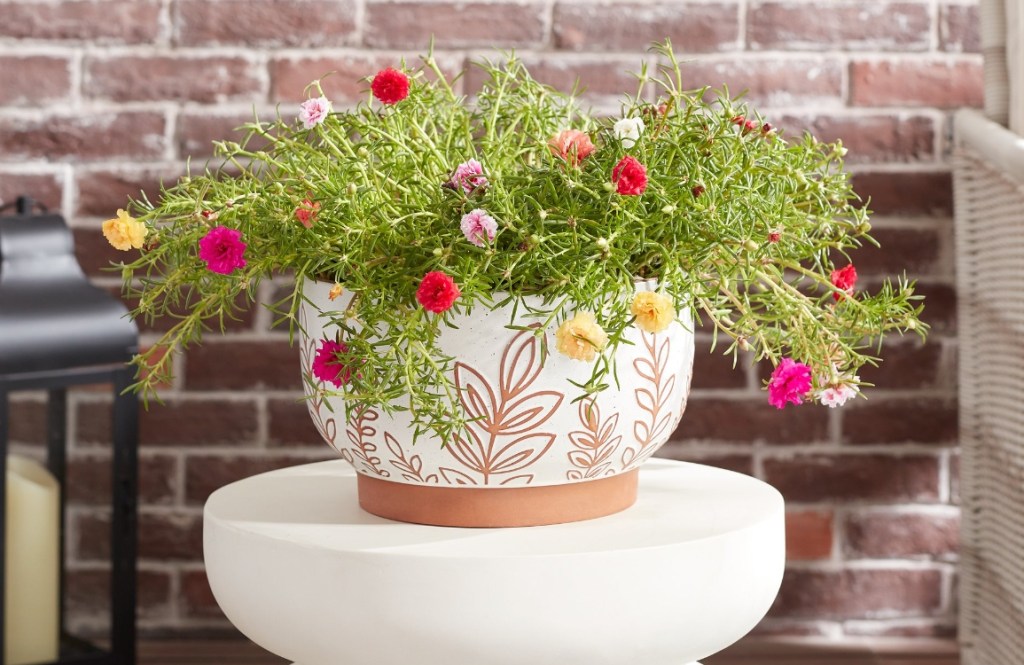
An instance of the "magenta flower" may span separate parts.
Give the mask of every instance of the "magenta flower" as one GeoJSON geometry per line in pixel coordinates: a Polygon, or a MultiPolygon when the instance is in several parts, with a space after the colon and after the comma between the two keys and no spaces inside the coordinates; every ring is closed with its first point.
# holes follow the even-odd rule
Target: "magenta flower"
{"type": "Polygon", "coordinates": [[[301,104],[298,117],[302,122],[305,129],[310,129],[323,122],[331,111],[332,107],[329,100],[322,96],[317,98],[309,99],[301,104]]]}
{"type": "Polygon", "coordinates": [[[483,168],[481,163],[473,158],[456,167],[454,174],[448,184],[453,189],[459,190],[460,186],[467,195],[472,193],[476,190],[485,188],[488,184],[488,180],[483,174],[483,168]]]}
{"type": "Polygon", "coordinates": [[[323,382],[333,384],[336,388],[346,384],[351,380],[351,368],[347,363],[338,358],[338,354],[348,354],[349,348],[343,343],[326,339],[321,341],[321,344],[317,351],[313,361],[312,370],[314,377],[323,382]]]}
{"type": "Polygon", "coordinates": [[[481,247],[485,245],[485,240],[494,240],[497,228],[497,222],[482,209],[475,209],[462,217],[461,224],[461,229],[467,239],[476,246],[481,247]]]}
{"type": "Polygon", "coordinates": [[[808,365],[794,361],[789,358],[783,358],[773,372],[768,385],[769,403],[781,410],[789,403],[798,405],[802,403],[802,398],[811,390],[811,369],[808,365]]]}
{"type": "Polygon", "coordinates": [[[215,226],[199,242],[199,258],[206,262],[208,270],[221,274],[229,274],[238,268],[243,268],[247,265],[244,256],[247,245],[241,241],[241,231],[221,226],[215,226]]]}

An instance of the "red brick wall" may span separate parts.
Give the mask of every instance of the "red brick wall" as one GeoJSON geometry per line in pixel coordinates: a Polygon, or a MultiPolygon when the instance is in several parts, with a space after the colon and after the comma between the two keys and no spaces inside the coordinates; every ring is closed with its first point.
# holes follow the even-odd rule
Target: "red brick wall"
{"type": "MultiPolygon", "coordinates": [[[[355,79],[422,49],[433,32],[442,64],[453,71],[492,46],[516,47],[540,78],[564,87],[579,75],[596,104],[613,109],[617,93],[634,88],[630,76],[649,42],[668,36],[689,61],[689,82],[745,89],[776,126],[845,140],[860,194],[871,198],[881,250],[862,251],[855,259],[868,284],[882,273],[905,270],[919,278],[933,332],[928,345],[896,340],[884,350],[888,363],[862,377],[880,385],[867,400],[837,411],[807,406],[776,413],[758,390],[762,369],[732,370],[724,359],[700,354],[689,411],[665,455],[727,467],[764,478],[788,498],[790,570],[764,631],[837,636],[871,634],[941,635],[954,631],[957,526],[956,320],[952,268],[951,190],[948,161],[951,110],[982,103],[976,8],[972,0],[745,0],[598,2],[579,0],[512,0],[448,2],[357,0],[0,0],[0,198],[26,191],[64,214],[75,228],[80,260],[95,279],[116,289],[117,277],[100,270],[113,255],[99,233],[99,224],[134,192],[180,173],[186,159],[209,156],[209,142],[248,117],[251,108],[293,110],[307,82],[331,70],[327,92],[340,105],[361,94],[355,79]]],[[[294,353],[265,311],[256,311],[178,362],[179,376],[167,394],[168,406],[151,408],[142,420],[141,621],[146,630],[198,630],[225,626],[207,589],[201,563],[201,506],[213,488],[259,471],[328,456],[304,413],[294,353]]],[[[108,399],[96,390],[73,395],[72,515],[69,542],[77,621],[88,624],[104,581],[102,536],[108,399]]],[[[27,394],[16,401],[13,435],[24,450],[39,440],[40,398],[27,394]]]]}

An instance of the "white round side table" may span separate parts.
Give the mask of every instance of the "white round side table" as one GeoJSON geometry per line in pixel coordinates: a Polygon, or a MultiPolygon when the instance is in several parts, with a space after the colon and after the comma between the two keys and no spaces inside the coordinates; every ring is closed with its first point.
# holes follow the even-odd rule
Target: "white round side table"
{"type": "Polygon", "coordinates": [[[784,504],[777,490],[749,476],[695,464],[652,459],[641,469],[639,499],[631,509],[609,517],[562,525],[506,529],[443,528],[393,522],[364,512],[357,505],[355,474],[348,464],[340,460],[288,468],[256,476],[226,486],[211,495],[204,510],[204,547],[208,579],[219,605],[240,631],[265,648],[300,665],[681,665],[717,652],[741,638],[764,616],[779,589],[784,565],[784,504]]]}

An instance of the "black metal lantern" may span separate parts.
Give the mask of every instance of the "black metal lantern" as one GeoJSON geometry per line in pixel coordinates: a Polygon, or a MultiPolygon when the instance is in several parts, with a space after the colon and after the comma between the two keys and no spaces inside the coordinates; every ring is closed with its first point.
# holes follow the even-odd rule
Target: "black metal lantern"
{"type": "Polygon", "coordinates": [[[0,217],[0,662],[4,652],[4,594],[6,469],[10,411],[8,402],[10,393],[23,390],[47,390],[47,466],[60,484],[60,517],[63,521],[65,503],[67,390],[70,385],[112,383],[114,395],[112,438],[111,596],[110,647],[104,650],[64,633],[64,537],[62,527],[59,542],[61,568],[59,586],[60,663],[87,665],[135,665],[136,539],[138,402],[134,394],[124,394],[133,379],[133,371],[126,363],[138,349],[138,332],[124,305],[104,291],[90,284],[74,257],[72,236],[61,215],[34,212],[32,199],[18,198],[14,212],[0,217]]]}

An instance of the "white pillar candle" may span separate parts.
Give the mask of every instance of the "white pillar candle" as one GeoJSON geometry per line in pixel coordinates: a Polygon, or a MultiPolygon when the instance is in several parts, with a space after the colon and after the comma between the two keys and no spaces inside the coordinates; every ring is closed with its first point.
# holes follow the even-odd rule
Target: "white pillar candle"
{"type": "Polygon", "coordinates": [[[4,665],[17,665],[56,661],[59,649],[59,537],[60,523],[59,488],[56,480],[43,466],[32,460],[13,455],[7,458],[6,484],[6,550],[4,634],[4,665]]]}

